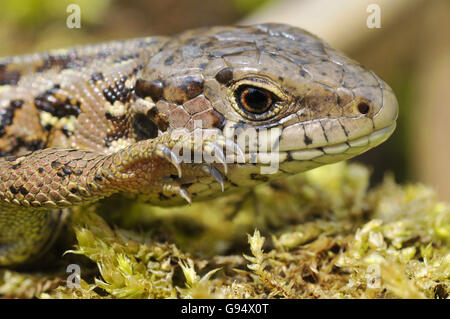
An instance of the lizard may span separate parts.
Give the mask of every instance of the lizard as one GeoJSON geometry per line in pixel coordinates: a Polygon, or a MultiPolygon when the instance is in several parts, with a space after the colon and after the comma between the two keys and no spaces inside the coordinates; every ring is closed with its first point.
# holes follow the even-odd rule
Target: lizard
{"type": "Polygon", "coordinates": [[[219,26],[189,30],[172,37],[157,36],[53,50],[43,53],[0,58],[0,266],[15,266],[35,262],[55,241],[71,207],[86,205],[116,194],[122,194],[128,198],[162,206],[179,205],[247,189],[262,183],[356,156],[385,141],[394,132],[398,111],[398,104],[394,92],[380,77],[309,32],[293,26],[271,23],[247,26],[219,26]],[[277,166],[270,172],[263,171],[274,157],[277,166]]]}

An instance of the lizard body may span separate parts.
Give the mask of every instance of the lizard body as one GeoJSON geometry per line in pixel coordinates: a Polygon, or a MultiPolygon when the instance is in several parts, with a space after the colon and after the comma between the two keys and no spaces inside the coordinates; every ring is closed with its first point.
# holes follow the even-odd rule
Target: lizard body
{"type": "Polygon", "coordinates": [[[32,260],[50,246],[57,234],[63,219],[62,209],[83,205],[117,193],[157,205],[176,205],[223,194],[355,156],[383,142],[394,131],[398,108],[397,101],[390,87],[372,72],[332,48],[322,40],[301,29],[276,23],[242,27],[216,27],[192,30],[173,37],[151,37],[57,50],[48,53],[2,58],[0,66],[0,265],[17,265],[32,260]],[[262,169],[276,163],[275,169],[266,174],[262,169]]]}

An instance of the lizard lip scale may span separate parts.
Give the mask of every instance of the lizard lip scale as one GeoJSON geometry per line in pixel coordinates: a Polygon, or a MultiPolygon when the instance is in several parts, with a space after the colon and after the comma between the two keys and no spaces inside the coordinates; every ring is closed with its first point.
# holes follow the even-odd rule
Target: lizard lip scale
{"type": "Polygon", "coordinates": [[[392,125],[374,132],[366,136],[342,143],[319,148],[313,148],[305,150],[291,151],[286,151],[291,155],[286,155],[286,157],[290,156],[295,160],[310,160],[320,158],[326,158],[329,156],[333,156],[336,154],[341,154],[349,158],[358,154],[364,150],[378,145],[387,139],[394,131],[396,124],[392,124],[392,125]]]}
{"type": "Polygon", "coordinates": [[[21,264],[37,258],[55,242],[64,220],[60,210],[88,204],[113,195],[161,206],[171,206],[214,197],[238,190],[243,190],[279,177],[292,175],[323,165],[351,158],[381,143],[391,135],[395,128],[398,111],[398,104],[392,89],[376,75],[307,31],[284,24],[262,24],[250,26],[219,26],[186,31],[174,37],[150,37],[63,49],[40,54],[0,58],[0,161],[0,266],[21,264]],[[181,155],[202,155],[211,151],[215,154],[211,163],[201,156],[199,161],[183,161],[181,155]],[[246,161],[229,161],[229,146],[246,161]],[[175,152],[176,145],[184,146],[182,154],[175,152]],[[175,136],[178,130],[188,133],[185,137],[175,136]],[[198,130],[203,137],[197,142],[195,134],[198,130]]]}

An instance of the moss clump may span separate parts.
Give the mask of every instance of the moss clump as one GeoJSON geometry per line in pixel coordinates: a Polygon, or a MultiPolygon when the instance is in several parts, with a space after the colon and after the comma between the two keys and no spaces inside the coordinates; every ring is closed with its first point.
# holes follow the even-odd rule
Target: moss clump
{"type": "Polygon", "coordinates": [[[64,258],[76,255],[89,259],[91,264],[80,261],[81,278],[78,286],[70,287],[70,281],[65,272],[28,273],[3,270],[0,279],[0,294],[10,297],[68,298],[358,298],[449,298],[450,287],[450,205],[438,201],[431,189],[422,185],[398,186],[390,175],[377,188],[369,189],[370,172],[366,167],[356,164],[339,163],[313,170],[304,174],[258,187],[247,194],[242,194],[185,207],[166,209],[131,203],[113,198],[95,206],[77,210],[74,214],[73,222],[77,240],[75,248],[67,253],[64,258]],[[106,217],[117,226],[113,230],[98,214],[106,217]]]}

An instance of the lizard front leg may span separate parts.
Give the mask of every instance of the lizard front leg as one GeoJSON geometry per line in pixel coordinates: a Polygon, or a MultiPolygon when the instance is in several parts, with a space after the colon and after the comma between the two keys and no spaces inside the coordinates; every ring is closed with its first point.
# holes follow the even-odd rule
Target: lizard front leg
{"type": "Polygon", "coordinates": [[[57,237],[64,220],[61,210],[62,208],[84,203],[101,196],[101,192],[92,192],[92,181],[95,176],[90,177],[105,155],[85,151],[46,149],[18,157],[8,157],[0,159],[0,266],[9,266],[32,262],[46,251],[57,237]]]}
{"type": "MultiPolygon", "coordinates": [[[[39,150],[17,158],[13,157],[1,158],[0,164],[0,266],[20,264],[42,254],[55,237],[60,226],[61,216],[58,212],[59,209],[86,204],[119,192],[141,195],[163,194],[163,196],[178,195],[190,202],[190,195],[172,178],[182,176],[181,164],[189,170],[190,163],[182,163],[182,158],[171,150],[177,145],[182,145],[181,149],[193,153],[207,150],[215,152],[216,161],[226,170],[225,159],[221,150],[228,142],[221,137],[203,141],[199,146],[195,146],[192,137],[176,139],[164,135],[154,139],[141,141],[111,154],[105,154],[89,151],[77,150],[49,149],[39,150]]],[[[219,170],[210,165],[202,172],[223,183],[222,175],[219,170]]],[[[198,173],[196,167],[190,171],[198,173]]]]}

